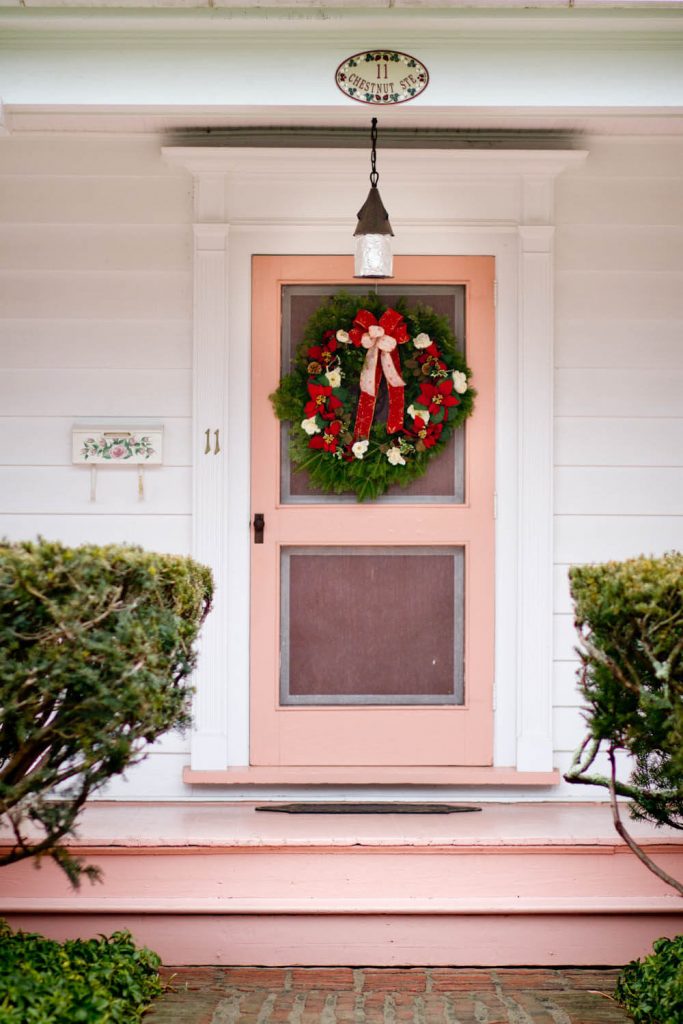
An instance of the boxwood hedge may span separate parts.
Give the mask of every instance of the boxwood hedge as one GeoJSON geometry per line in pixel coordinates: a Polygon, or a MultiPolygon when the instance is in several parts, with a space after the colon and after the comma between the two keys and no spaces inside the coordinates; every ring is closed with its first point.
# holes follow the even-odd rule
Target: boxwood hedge
{"type": "Polygon", "coordinates": [[[34,934],[11,931],[5,922],[0,922],[0,1024],[132,1024],[141,1020],[145,1008],[162,990],[159,972],[160,961],[157,955],[145,948],[137,948],[128,932],[118,932],[108,938],[69,941],[61,943],[34,934]]]}
{"type": "Polygon", "coordinates": [[[96,869],[86,868],[59,843],[74,830],[76,817],[85,800],[116,774],[143,758],[146,745],[171,728],[185,728],[190,720],[190,676],[196,661],[195,641],[212,602],[211,570],[184,557],[146,552],[137,547],[111,546],[66,547],[58,543],[41,540],[36,543],[0,543],[0,822],[9,833],[11,845],[0,847],[0,865],[32,856],[52,855],[77,885],[81,870],[96,875],[96,869]]]}
{"type": "Polygon", "coordinates": [[[680,1024],[683,1020],[683,934],[672,939],[662,938],[654,942],[653,953],[640,960],[633,961],[624,968],[618,979],[615,996],[632,1016],[635,1024],[680,1024]]]}
{"type": "Polygon", "coordinates": [[[616,793],[630,799],[632,816],[682,829],[683,825],[683,553],[673,552],[658,558],[639,557],[625,561],[572,567],[569,575],[579,639],[580,670],[579,683],[586,707],[588,734],[566,778],[571,782],[583,782],[615,789],[616,793]],[[611,778],[595,770],[596,757],[601,749],[611,756],[619,749],[631,754],[633,771],[629,782],[611,778]]]}

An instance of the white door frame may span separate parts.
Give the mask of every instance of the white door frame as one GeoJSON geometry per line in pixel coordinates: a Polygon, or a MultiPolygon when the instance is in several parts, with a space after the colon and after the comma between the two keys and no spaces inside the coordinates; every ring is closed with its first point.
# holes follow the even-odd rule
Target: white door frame
{"type": "MultiPolygon", "coordinates": [[[[585,151],[400,151],[382,150],[383,196],[390,210],[397,253],[494,255],[497,267],[496,554],[496,650],[494,767],[513,767],[520,773],[552,771],[553,453],[553,239],[554,180],[560,172],[585,160],[585,151]]],[[[351,253],[355,214],[366,185],[366,153],[344,150],[166,147],[163,156],[194,174],[194,428],[193,555],[213,567],[217,588],[215,609],[205,626],[198,672],[192,752],[192,772],[216,772],[249,764],[249,607],[250,483],[249,412],[251,259],[253,254],[351,253]],[[217,429],[221,450],[205,452],[208,428],[212,442],[217,429]]]]}

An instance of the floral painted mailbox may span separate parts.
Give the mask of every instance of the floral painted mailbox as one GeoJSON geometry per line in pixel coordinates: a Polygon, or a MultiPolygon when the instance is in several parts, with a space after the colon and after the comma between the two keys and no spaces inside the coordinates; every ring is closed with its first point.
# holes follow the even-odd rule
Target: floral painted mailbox
{"type": "Polygon", "coordinates": [[[162,463],[163,440],[163,427],[123,427],[105,426],[101,427],[83,426],[75,426],[72,432],[72,463],[91,466],[90,483],[90,501],[96,501],[97,467],[103,465],[112,466],[137,465],[138,496],[139,500],[144,500],[144,480],[143,469],[145,465],[157,465],[162,463]]]}

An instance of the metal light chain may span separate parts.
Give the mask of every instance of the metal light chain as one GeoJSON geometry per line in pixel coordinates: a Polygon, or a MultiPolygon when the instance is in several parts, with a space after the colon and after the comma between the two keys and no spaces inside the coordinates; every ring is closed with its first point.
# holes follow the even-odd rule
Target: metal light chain
{"type": "Polygon", "coordinates": [[[377,187],[379,176],[376,167],[376,153],[377,131],[377,118],[372,117],[371,138],[371,166],[370,181],[373,188],[377,187]]]}

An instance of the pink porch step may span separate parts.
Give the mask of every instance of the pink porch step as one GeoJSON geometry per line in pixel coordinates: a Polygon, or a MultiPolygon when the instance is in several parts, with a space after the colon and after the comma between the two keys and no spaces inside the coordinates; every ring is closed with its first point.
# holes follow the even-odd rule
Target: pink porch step
{"type": "MultiPolygon", "coordinates": [[[[620,964],[647,951],[654,938],[682,931],[683,902],[638,862],[613,831],[609,809],[599,804],[484,804],[482,813],[445,816],[295,816],[255,813],[251,803],[134,804],[98,803],[87,808],[74,849],[102,867],[105,883],[72,893],[60,872],[49,862],[39,872],[26,862],[0,872],[0,912],[16,925],[60,937],[91,934],[127,927],[171,964],[365,965],[547,965],[620,964]]],[[[634,824],[633,830],[668,872],[683,877],[683,836],[634,824]]]]}

